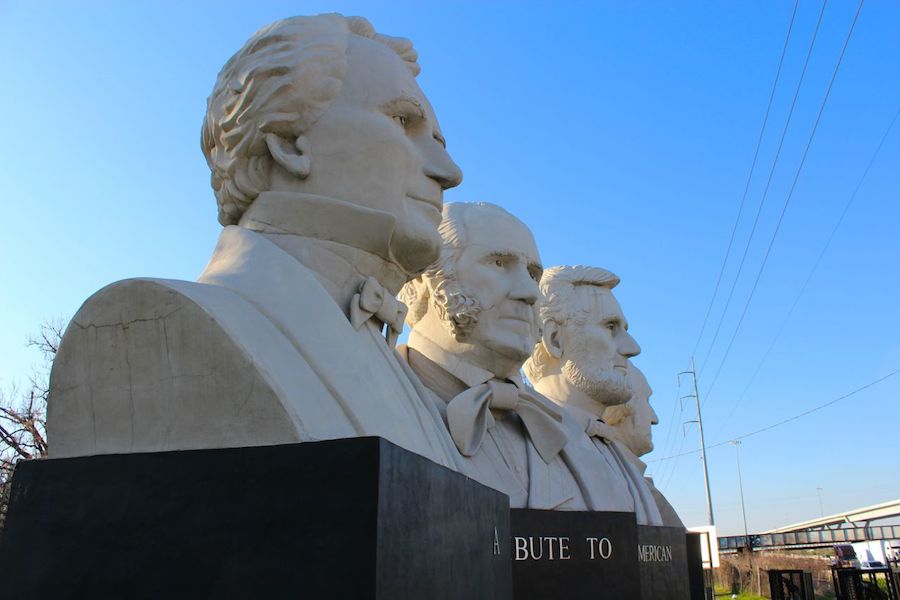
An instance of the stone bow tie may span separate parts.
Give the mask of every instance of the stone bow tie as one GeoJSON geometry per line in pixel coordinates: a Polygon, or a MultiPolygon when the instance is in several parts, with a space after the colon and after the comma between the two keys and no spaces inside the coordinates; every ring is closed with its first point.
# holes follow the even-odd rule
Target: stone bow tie
{"type": "Polygon", "coordinates": [[[408,307],[385,290],[381,284],[373,277],[369,277],[360,284],[358,293],[353,296],[350,305],[350,320],[353,327],[358,329],[373,316],[387,325],[388,329],[385,336],[389,345],[394,346],[402,330],[408,307]]]}
{"type": "Polygon", "coordinates": [[[597,419],[590,422],[586,430],[587,436],[599,438],[604,444],[609,444],[616,440],[616,434],[614,428],[603,422],[602,420],[597,419]]]}
{"type": "Polygon", "coordinates": [[[454,397],[447,405],[448,428],[455,443],[464,456],[473,456],[480,449],[486,430],[496,425],[490,409],[512,410],[520,417],[535,448],[548,465],[566,444],[569,438],[562,425],[562,413],[541,402],[527,391],[511,383],[491,380],[467,390],[454,397]]]}

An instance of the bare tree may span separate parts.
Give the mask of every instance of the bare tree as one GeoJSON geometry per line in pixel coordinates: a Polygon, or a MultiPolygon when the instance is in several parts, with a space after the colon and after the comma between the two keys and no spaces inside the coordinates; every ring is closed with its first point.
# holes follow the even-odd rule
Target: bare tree
{"type": "Polygon", "coordinates": [[[49,393],[49,374],[65,325],[61,319],[42,323],[38,333],[27,338],[27,346],[39,350],[42,359],[41,366],[29,377],[29,386],[24,392],[13,386],[6,392],[0,391],[0,531],[2,529],[9,498],[12,476],[18,460],[41,458],[47,456],[46,414],[47,400],[49,393]]]}

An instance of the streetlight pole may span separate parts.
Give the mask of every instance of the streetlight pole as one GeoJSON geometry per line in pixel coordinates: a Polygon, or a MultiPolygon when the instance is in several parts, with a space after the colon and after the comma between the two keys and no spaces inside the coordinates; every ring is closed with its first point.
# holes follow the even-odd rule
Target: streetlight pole
{"type": "Polygon", "coordinates": [[[751,590],[752,588],[753,561],[752,557],[753,551],[749,535],[747,523],[741,473],[739,449],[741,442],[738,440],[732,440],[730,443],[735,446],[736,452],[736,457],[737,471],[739,483],[739,488],[745,537],[745,542],[749,553],[748,556],[749,565],[751,576],[751,590]]]}

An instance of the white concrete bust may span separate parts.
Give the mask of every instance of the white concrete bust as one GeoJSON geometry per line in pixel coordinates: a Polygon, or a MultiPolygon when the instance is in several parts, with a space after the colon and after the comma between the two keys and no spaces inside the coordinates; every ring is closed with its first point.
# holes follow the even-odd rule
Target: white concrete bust
{"type": "Polygon", "coordinates": [[[626,378],[632,394],[627,403],[607,406],[601,416],[604,422],[613,427],[618,440],[623,444],[637,457],[650,453],[654,448],[652,436],[652,427],[658,424],[658,417],[650,402],[652,390],[643,372],[629,360],[626,369],[626,378]]]}
{"type": "Polygon", "coordinates": [[[395,340],[406,309],[393,298],[403,284],[439,257],[442,191],[461,182],[461,172],[448,155],[434,112],[417,83],[417,54],[408,40],[377,34],[366,19],[330,14],[281,20],[258,31],[225,65],[214,84],[202,130],[202,144],[224,229],[212,259],[197,283],[150,279],[125,280],[103,289],[85,303],[66,332],[52,374],[48,424],[52,456],[270,444],[376,434],[452,468],[457,455],[436,412],[427,404],[380,331],[395,340]]]}
{"type": "MultiPolygon", "coordinates": [[[[617,441],[621,442],[631,453],[628,457],[642,475],[646,472],[646,464],[638,458],[653,451],[652,427],[658,424],[658,417],[650,402],[652,390],[643,372],[629,360],[626,375],[632,391],[631,397],[627,403],[607,406],[602,415],[602,420],[611,427],[617,441]]],[[[664,525],[683,527],[683,523],[670,503],[655,486],[651,477],[644,477],[655,500],[664,525]]]]}
{"type": "Polygon", "coordinates": [[[546,269],[541,281],[542,300],[540,306],[542,336],[525,366],[526,373],[537,390],[570,411],[592,438],[598,453],[611,454],[628,483],[629,490],[634,500],[638,523],[657,525],[663,524],[661,516],[634,454],[622,442],[621,434],[601,419],[609,407],[623,405],[631,399],[633,392],[627,373],[629,358],[638,355],[641,349],[628,332],[628,323],[612,291],[619,282],[617,275],[600,268],[580,266],[564,266],[546,269]]]}
{"type": "Polygon", "coordinates": [[[526,225],[493,203],[446,205],[439,230],[444,244],[440,260],[401,290],[401,297],[409,306],[407,321],[412,327],[406,356],[411,367],[433,394],[435,405],[444,416],[453,439],[465,459],[462,470],[473,478],[510,495],[512,507],[570,510],[632,510],[632,502],[620,480],[609,486],[607,481],[586,490],[582,484],[584,474],[605,468],[585,451],[591,444],[577,424],[552,403],[524,385],[518,372],[538,338],[536,302],[542,267],[534,239],[526,225]]]}

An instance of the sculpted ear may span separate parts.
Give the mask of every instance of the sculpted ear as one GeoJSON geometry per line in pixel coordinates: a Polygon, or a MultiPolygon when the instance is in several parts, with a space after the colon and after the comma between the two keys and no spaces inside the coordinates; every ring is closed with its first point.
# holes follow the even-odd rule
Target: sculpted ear
{"type": "Polygon", "coordinates": [[[301,179],[305,179],[309,175],[310,171],[309,144],[305,136],[299,136],[293,144],[287,140],[274,133],[266,133],[265,140],[272,157],[280,166],[293,175],[301,179]]]}
{"type": "Polygon", "coordinates": [[[562,355],[562,334],[561,329],[558,323],[551,319],[549,319],[543,323],[543,327],[541,340],[548,354],[554,358],[560,359],[562,355]]]}

